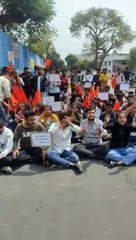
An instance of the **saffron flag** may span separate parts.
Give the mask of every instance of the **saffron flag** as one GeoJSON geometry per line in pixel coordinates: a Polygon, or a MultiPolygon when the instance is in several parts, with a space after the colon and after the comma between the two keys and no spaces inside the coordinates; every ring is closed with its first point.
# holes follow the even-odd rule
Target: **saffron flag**
{"type": "Polygon", "coordinates": [[[42,103],[42,99],[40,91],[37,91],[35,95],[34,99],[32,103],[33,107],[35,107],[37,103],[42,103]]]}
{"type": "Polygon", "coordinates": [[[10,64],[8,68],[9,73],[11,73],[14,69],[14,68],[13,64],[10,64]]]}
{"type": "Polygon", "coordinates": [[[12,107],[10,101],[8,101],[8,105],[10,106],[10,111],[15,112],[16,112],[18,107],[19,103],[16,98],[12,95],[11,94],[11,99],[15,106],[15,108],[12,107]]]}
{"type": "Polygon", "coordinates": [[[13,95],[18,101],[19,102],[27,103],[28,102],[27,98],[23,89],[18,87],[17,85],[14,85],[12,93],[13,95]]]}
{"type": "Polygon", "coordinates": [[[94,89],[94,97],[97,97],[99,94],[99,87],[97,87],[95,91],[94,89]]]}
{"type": "Polygon", "coordinates": [[[117,102],[114,106],[114,110],[118,112],[120,112],[121,102],[117,102]]]}
{"type": "Polygon", "coordinates": [[[95,97],[95,95],[93,87],[91,87],[90,90],[90,100],[93,101],[95,97]]]}
{"type": "Polygon", "coordinates": [[[90,106],[90,101],[89,96],[85,96],[84,103],[83,104],[86,109],[88,109],[90,106]]]}
{"type": "Polygon", "coordinates": [[[78,95],[79,94],[82,96],[84,96],[84,91],[82,89],[81,85],[79,83],[77,86],[78,95]]]}
{"type": "Polygon", "coordinates": [[[116,87],[116,74],[112,80],[112,83],[111,84],[113,89],[117,88],[116,87]]]}

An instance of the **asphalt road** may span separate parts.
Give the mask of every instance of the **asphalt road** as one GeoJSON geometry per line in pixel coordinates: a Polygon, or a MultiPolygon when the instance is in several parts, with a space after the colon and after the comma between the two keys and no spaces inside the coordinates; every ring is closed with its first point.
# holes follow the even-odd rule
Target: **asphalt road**
{"type": "Polygon", "coordinates": [[[83,175],[77,175],[71,170],[55,169],[53,168],[48,171],[43,167],[33,165],[29,166],[25,166],[19,169],[11,176],[0,176],[0,240],[136,240],[136,165],[129,168],[122,167],[110,170],[99,162],[82,162],[85,172],[83,175]]]}

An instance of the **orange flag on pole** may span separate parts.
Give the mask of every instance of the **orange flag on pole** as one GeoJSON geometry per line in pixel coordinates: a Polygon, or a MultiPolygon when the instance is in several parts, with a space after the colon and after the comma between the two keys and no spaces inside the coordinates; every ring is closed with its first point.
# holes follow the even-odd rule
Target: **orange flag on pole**
{"type": "Polygon", "coordinates": [[[95,91],[94,89],[94,97],[97,97],[99,94],[99,87],[97,87],[95,91]]]}
{"type": "Polygon", "coordinates": [[[20,102],[28,103],[26,102],[28,102],[27,98],[23,89],[18,87],[17,85],[14,85],[12,93],[15,98],[20,102]]]}
{"type": "Polygon", "coordinates": [[[90,99],[91,101],[94,100],[95,96],[94,90],[92,86],[90,89],[90,99]]]}
{"type": "Polygon", "coordinates": [[[79,83],[77,86],[78,95],[79,94],[82,96],[84,96],[84,91],[82,89],[81,85],[79,83]]]}
{"type": "Polygon", "coordinates": [[[120,112],[121,102],[117,102],[114,107],[114,110],[118,112],[120,112]]]}
{"type": "Polygon", "coordinates": [[[10,64],[8,68],[9,73],[11,73],[14,69],[14,68],[13,64],[10,64]]]}
{"type": "Polygon", "coordinates": [[[89,96],[85,96],[84,103],[83,104],[86,109],[88,109],[90,106],[90,100],[89,96]]]}
{"type": "Polygon", "coordinates": [[[42,99],[40,91],[37,91],[35,95],[34,99],[32,103],[33,107],[35,107],[37,103],[42,103],[42,99]]]}
{"type": "Polygon", "coordinates": [[[8,105],[10,105],[10,111],[15,112],[16,112],[18,107],[19,103],[16,98],[12,95],[11,94],[11,99],[15,106],[15,108],[12,107],[10,101],[8,101],[8,105]]]}
{"type": "Polygon", "coordinates": [[[112,83],[111,84],[113,89],[117,88],[116,87],[116,74],[112,80],[112,83]]]}

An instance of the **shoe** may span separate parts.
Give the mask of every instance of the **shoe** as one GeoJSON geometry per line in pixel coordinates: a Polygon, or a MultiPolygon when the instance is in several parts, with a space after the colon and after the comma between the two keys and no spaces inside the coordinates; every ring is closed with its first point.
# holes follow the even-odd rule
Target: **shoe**
{"type": "Polygon", "coordinates": [[[118,166],[118,162],[112,161],[110,161],[110,168],[114,168],[114,167],[118,166]]]}
{"type": "Polygon", "coordinates": [[[12,174],[12,170],[10,166],[6,166],[8,167],[3,167],[1,170],[2,173],[7,174],[12,174]]]}
{"type": "Polygon", "coordinates": [[[83,169],[80,162],[75,163],[74,165],[78,170],[80,173],[83,173],[83,169]]]}

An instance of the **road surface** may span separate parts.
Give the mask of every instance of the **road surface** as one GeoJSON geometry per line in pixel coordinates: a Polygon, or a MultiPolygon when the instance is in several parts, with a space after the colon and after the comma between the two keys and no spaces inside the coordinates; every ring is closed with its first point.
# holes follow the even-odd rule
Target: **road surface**
{"type": "Polygon", "coordinates": [[[0,240],[136,240],[136,165],[129,168],[122,167],[114,169],[109,169],[100,162],[93,162],[87,161],[82,163],[85,172],[81,175],[77,175],[71,170],[66,170],[53,168],[48,171],[43,166],[28,165],[19,169],[11,176],[0,176],[0,188],[1,192],[0,197],[0,240]]]}

